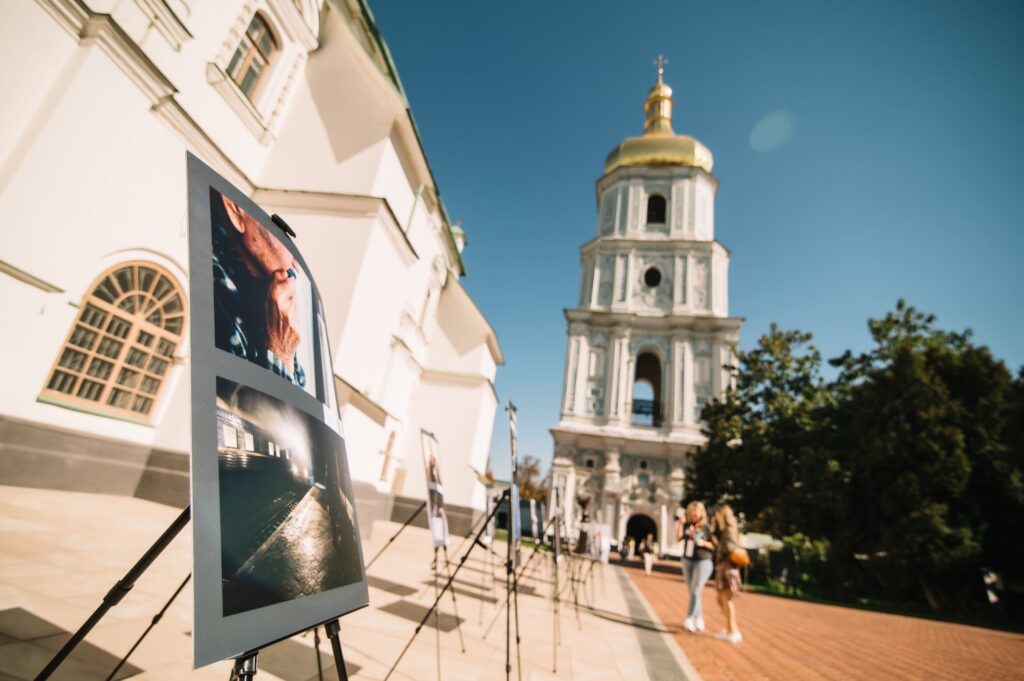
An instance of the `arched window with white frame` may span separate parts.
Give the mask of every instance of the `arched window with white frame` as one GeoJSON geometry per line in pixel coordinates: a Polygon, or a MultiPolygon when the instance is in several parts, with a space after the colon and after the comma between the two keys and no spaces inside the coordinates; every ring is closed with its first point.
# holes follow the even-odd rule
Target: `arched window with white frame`
{"type": "Polygon", "coordinates": [[[261,86],[265,81],[271,65],[279,49],[279,42],[266,18],[261,13],[256,13],[250,22],[226,69],[228,75],[242,91],[250,101],[254,100],[261,86]]]}
{"type": "Polygon", "coordinates": [[[116,265],[98,278],[82,301],[78,314],[57,357],[41,396],[42,400],[89,411],[149,423],[183,337],[186,323],[186,303],[184,294],[172,275],[155,263],[138,261],[116,265]]]}

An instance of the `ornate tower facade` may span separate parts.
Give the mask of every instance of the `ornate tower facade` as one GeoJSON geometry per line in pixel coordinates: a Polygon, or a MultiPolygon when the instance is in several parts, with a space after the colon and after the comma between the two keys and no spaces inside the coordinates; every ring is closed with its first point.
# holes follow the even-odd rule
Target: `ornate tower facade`
{"type": "Polygon", "coordinates": [[[659,59],[658,79],[645,101],[646,124],[643,135],[628,138],[607,156],[603,175],[597,182],[597,237],[581,247],[582,284],[578,307],[565,312],[569,328],[561,419],[551,431],[554,441],[553,484],[565,490],[565,499],[578,501],[568,523],[577,523],[584,507],[592,519],[608,526],[614,541],[653,534],[665,553],[678,553],[671,531],[675,510],[685,496],[687,459],[704,442],[699,414],[704,404],[723,393],[730,378],[725,366],[732,364],[742,319],[728,316],[728,250],[714,239],[714,203],[718,180],[711,174],[713,159],[709,150],[693,137],[674,134],[671,123],[673,100],[659,59]]]}

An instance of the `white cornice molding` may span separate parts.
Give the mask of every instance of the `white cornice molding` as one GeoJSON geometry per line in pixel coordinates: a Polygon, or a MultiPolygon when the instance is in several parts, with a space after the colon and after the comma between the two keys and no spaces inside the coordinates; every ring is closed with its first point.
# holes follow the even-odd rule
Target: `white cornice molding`
{"type": "Polygon", "coordinates": [[[61,26],[75,37],[81,46],[98,45],[112,60],[150,99],[155,104],[163,98],[175,94],[176,88],[109,14],[94,13],[80,0],[37,0],[38,4],[52,16],[61,26]]]}
{"type": "Polygon", "coordinates": [[[231,79],[220,65],[211,61],[206,68],[206,80],[222,97],[250,132],[264,144],[270,141],[269,130],[261,114],[252,103],[231,79]]]}
{"type": "Polygon", "coordinates": [[[287,209],[292,212],[314,212],[320,214],[332,214],[350,217],[362,217],[375,218],[387,226],[387,233],[409,265],[419,259],[419,255],[403,230],[388,201],[381,197],[338,193],[264,188],[255,188],[251,196],[258,204],[287,209]]]}
{"type": "Polygon", "coordinates": [[[481,374],[445,371],[436,369],[424,368],[421,375],[423,381],[443,383],[470,386],[476,386],[485,385],[490,388],[492,394],[496,402],[499,400],[494,384],[489,378],[481,374]]]}
{"type": "Polygon", "coordinates": [[[175,51],[179,51],[182,45],[193,37],[189,30],[177,15],[164,0],[134,0],[137,7],[150,21],[167,41],[175,51]]]}
{"type": "Polygon", "coordinates": [[[308,17],[304,16],[302,11],[294,0],[267,0],[267,4],[274,17],[290,39],[300,43],[307,52],[317,49],[319,45],[318,37],[319,33],[319,12],[307,7],[308,17]]]}
{"type": "Polygon", "coordinates": [[[564,314],[569,324],[585,324],[589,326],[611,327],[618,325],[625,325],[634,333],[640,331],[663,332],[670,330],[675,331],[691,331],[699,333],[723,333],[738,332],[746,319],[739,317],[719,317],[711,315],[664,314],[654,315],[639,315],[627,312],[615,312],[596,310],[567,309],[564,314]]]}
{"type": "Polygon", "coordinates": [[[188,149],[248,195],[255,189],[254,183],[203,130],[199,125],[183,108],[173,95],[163,98],[152,107],[151,111],[160,118],[183,138],[188,149]]]}

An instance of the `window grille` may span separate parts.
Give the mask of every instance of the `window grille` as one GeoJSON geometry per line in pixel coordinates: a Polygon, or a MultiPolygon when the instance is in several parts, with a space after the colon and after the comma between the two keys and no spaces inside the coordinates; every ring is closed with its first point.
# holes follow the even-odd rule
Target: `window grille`
{"type": "Polygon", "coordinates": [[[160,267],[149,263],[130,263],[120,265],[101,276],[84,300],[42,392],[42,397],[67,405],[148,422],[166,379],[184,331],[186,314],[184,296],[172,277],[160,267]]]}
{"type": "Polygon", "coordinates": [[[277,41],[267,22],[260,14],[256,14],[251,21],[227,67],[227,74],[250,100],[253,100],[268,71],[270,65],[278,49],[277,41]]]}

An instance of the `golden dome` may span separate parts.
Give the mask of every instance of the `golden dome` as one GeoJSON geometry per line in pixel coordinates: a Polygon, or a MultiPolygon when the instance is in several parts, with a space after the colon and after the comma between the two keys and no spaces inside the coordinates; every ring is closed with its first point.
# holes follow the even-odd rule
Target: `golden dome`
{"type": "Polygon", "coordinates": [[[713,166],[713,156],[705,146],[691,136],[675,134],[671,126],[671,115],[673,104],[671,88],[662,81],[662,68],[659,63],[658,80],[648,93],[644,107],[646,115],[645,130],[642,135],[628,138],[608,155],[605,162],[605,174],[623,166],[680,165],[700,168],[710,173],[713,166]]]}

